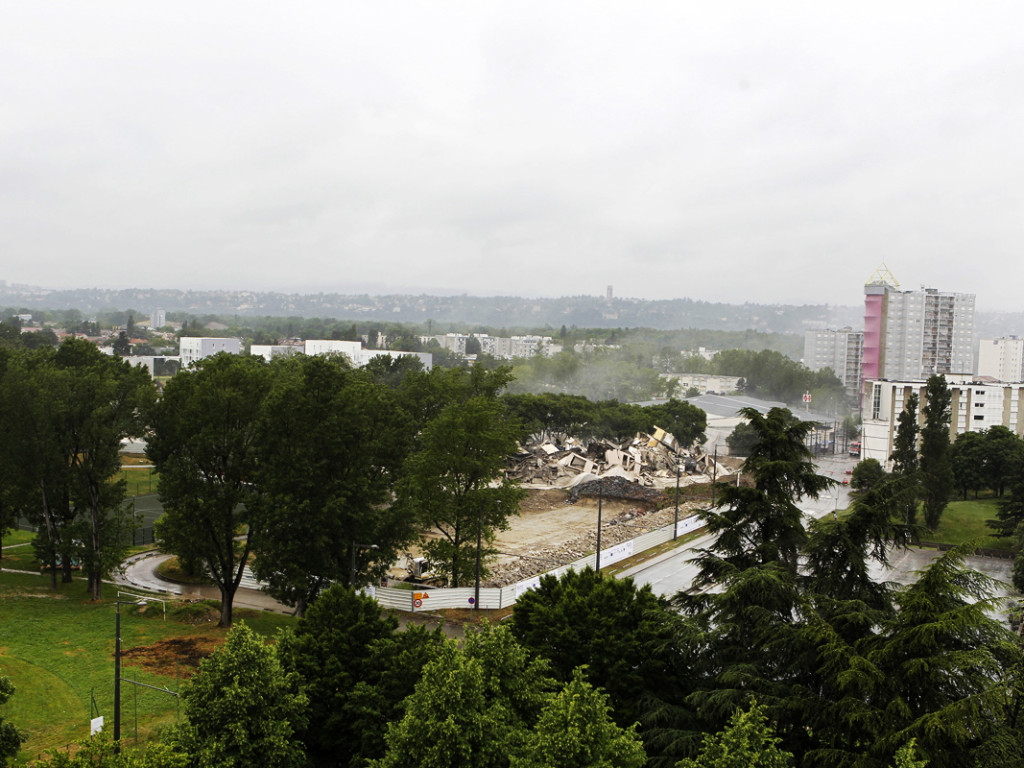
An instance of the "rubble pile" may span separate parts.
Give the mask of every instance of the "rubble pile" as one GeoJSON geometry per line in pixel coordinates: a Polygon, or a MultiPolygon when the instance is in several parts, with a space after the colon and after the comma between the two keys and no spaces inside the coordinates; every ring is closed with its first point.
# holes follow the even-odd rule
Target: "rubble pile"
{"type": "Polygon", "coordinates": [[[665,496],[662,490],[644,486],[619,475],[612,475],[578,483],[569,490],[569,502],[575,503],[583,496],[646,502],[657,504],[665,502],[665,496]]]}
{"type": "Polygon", "coordinates": [[[725,475],[730,471],[720,465],[716,469],[714,458],[699,451],[682,447],[673,435],[659,428],[651,434],[638,434],[634,439],[623,444],[600,440],[582,441],[572,437],[550,435],[543,433],[531,436],[519,454],[509,458],[507,475],[525,487],[543,487],[568,488],[593,477],[620,477],[630,482],[651,488],[674,485],[678,478],[681,485],[709,482],[713,474],[725,475]]]}
{"type": "MultiPolygon", "coordinates": [[[[529,556],[519,556],[516,560],[498,564],[492,567],[484,586],[495,587],[509,585],[555,568],[581,559],[596,552],[596,529],[592,529],[558,545],[531,549],[529,556]]],[[[627,510],[612,518],[603,521],[600,546],[605,549],[672,523],[675,515],[674,506],[653,512],[646,512],[641,509],[627,510]]],[[[678,518],[683,519],[705,505],[696,502],[688,502],[680,505],[678,518]]]]}

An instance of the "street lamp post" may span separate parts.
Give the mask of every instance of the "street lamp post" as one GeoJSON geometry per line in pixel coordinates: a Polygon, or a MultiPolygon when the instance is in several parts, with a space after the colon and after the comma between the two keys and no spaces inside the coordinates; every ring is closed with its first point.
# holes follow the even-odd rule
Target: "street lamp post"
{"type": "Polygon", "coordinates": [[[141,599],[131,600],[116,599],[115,637],[115,662],[114,685],[114,730],[113,737],[115,754],[120,754],[121,698],[120,694],[121,686],[121,615],[120,608],[121,604],[130,605],[145,605],[146,601],[141,599]]]}
{"type": "Polygon", "coordinates": [[[680,473],[680,468],[679,459],[677,455],[676,474],[675,505],[673,529],[673,534],[672,538],[674,541],[677,537],[678,524],[679,508],[680,473]]]}
{"type": "Polygon", "coordinates": [[[379,549],[379,546],[375,544],[357,544],[353,539],[351,546],[351,562],[350,585],[355,591],[356,587],[356,574],[357,568],[356,555],[357,549],[366,549],[375,550],[379,549]]]}
{"type": "MultiPolygon", "coordinates": [[[[477,542],[475,572],[474,604],[473,605],[474,610],[480,610],[481,563],[482,535],[482,521],[483,503],[478,504],[478,519],[477,542]]],[[[496,504],[501,505],[501,499],[497,499],[496,504]]]]}

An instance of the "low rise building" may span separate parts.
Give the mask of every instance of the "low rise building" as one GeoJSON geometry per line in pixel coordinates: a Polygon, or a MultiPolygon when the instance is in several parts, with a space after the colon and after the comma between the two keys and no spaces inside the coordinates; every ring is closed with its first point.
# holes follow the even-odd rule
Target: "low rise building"
{"type": "Polygon", "coordinates": [[[226,352],[230,354],[240,354],[242,350],[242,339],[234,338],[192,337],[181,337],[179,341],[179,355],[182,368],[186,368],[197,361],[221,352],[226,352]]]}
{"type": "MultiPolygon", "coordinates": [[[[947,376],[946,380],[951,392],[950,440],[954,441],[959,434],[969,431],[982,432],[994,426],[1005,426],[1019,436],[1024,436],[1024,422],[1021,417],[1024,407],[1024,382],[995,382],[970,376],[947,376]]],[[[862,408],[862,459],[873,458],[888,468],[895,438],[898,416],[903,412],[907,398],[914,392],[919,396],[919,421],[924,422],[920,412],[925,400],[926,380],[891,381],[879,380],[865,382],[865,396],[862,408]]]]}

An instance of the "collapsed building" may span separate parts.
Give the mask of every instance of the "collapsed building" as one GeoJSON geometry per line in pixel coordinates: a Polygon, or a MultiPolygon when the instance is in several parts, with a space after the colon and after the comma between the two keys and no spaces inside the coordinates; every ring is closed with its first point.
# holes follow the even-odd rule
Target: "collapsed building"
{"type": "MultiPolygon", "coordinates": [[[[570,436],[539,433],[530,437],[519,454],[509,458],[507,475],[527,488],[561,488],[570,489],[603,478],[622,478],[625,482],[609,487],[615,493],[625,494],[628,485],[660,490],[677,484],[682,486],[728,480],[735,472],[736,460],[705,454],[699,450],[682,447],[671,433],[656,427],[652,434],[641,433],[631,440],[621,444],[597,439],[586,442],[570,436]]],[[[635,498],[628,495],[617,495],[613,498],[635,498]]]]}

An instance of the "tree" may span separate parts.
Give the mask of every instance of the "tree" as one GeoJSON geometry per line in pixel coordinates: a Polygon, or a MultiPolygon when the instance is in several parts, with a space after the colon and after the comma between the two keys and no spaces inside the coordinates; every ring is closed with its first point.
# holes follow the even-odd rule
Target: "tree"
{"type": "Polygon", "coordinates": [[[116,356],[125,357],[131,355],[131,348],[130,339],[124,331],[120,331],[113,344],[113,350],[116,356]]]}
{"type": "Polygon", "coordinates": [[[64,581],[71,581],[71,557],[82,561],[94,600],[100,596],[102,580],[122,559],[126,532],[135,522],[122,508],[125,494],[124,482],[118,480],[121,439],[143,432],[140,414],[154,393],[147,373],[101,353],[93,344],[81,339],[68,339],[56,350],[44,349],[11,358],[0,385],[0,416],[7,435],[14,440],[18,450],[9,451],[4,463],[12,484],[5,489],[6,502],[23,515],[38,520],[41,530],[35,545],[41,560],[51,566],[55,587],[57,562],[61,562],[64,581]]]}
{"type": "Polygon", "coordinates": [[[756,443],[758,438],[758,434],[753,426],[747,422],[740,422],[729,434],[726,438],[726,442],[729,450],[729,454],[735,456],[747,456],[756,443]]]}
{"type": "Polygon", "coordinates": [[[407,699],[404,717],[389,726],[386,738],[387,750],[383,759],[369,763],[376,768],[435,768],[446,766],[501,768],[523,753],[529,729],[533,727],[551,693],[552,681],[547,677],[544,661],[530,659],[525,649],[515,643],[506,627],[484,625],[478,632],[468,635],[465,647],[460,649],[453,641],[446,641],[438,650],[436,657],[426,665],[412,695],[407,699]]]}
{"type": "Polygon", "coordinates": [[[1006,722],[1006,675],[1020,659],[1020,649],[1003,623],[992,614],[1000,601],[992,596],[993,580],[964,567],[964,559],[972,548],[962,545],[943,554],[922,572],[918,580],[896,595],[897,610],[882,626],[878,638],[869,642],[868,660],[879,672],[884,685],[884,732],[875,740],[875,749],[889,756],[913,737],[933,768],[973,764],[972,753],[999,735],[1006,722]]]}
{"type": "Polygon", "coordinates": [[[984,454],[983,470],[985,483],[998,496],[1002,496],[1007,483],[1014,471],[1024,460],[1024,442],[1006,426],[995,425],[984,432],[983,450],[984,454]]]}
{"type": "Polygon", "coordinates": [[[467,356],[472,355],[479,355],[482,351],[482,346],[479,338],[472,335],[467,337],[465,345],[465,353],[467,356]]]}
{"type": "Polygon", "coordinates": [[[927,380],[925,392],[926,400],[922,409],[925,420],[921,433],[920,465],[922,494],[924,510],[924,522],[929,529],[934,531],[949,500],[953,487],[949,427],[951,415],[951,394],[943,375],[933,375],[927,380]]]}
{"type": "MultiPolygon", "coordinates": [[[[432,397],[420,405],[428,419],[418,438],[418,445],[405,463],[405,476],[397,487],[398,503],[422,524],[434,529],[441,535],[424,546],[428,557],[446,576],[450,585],[456,588],[472,577],[475,568],[478,536],[483,546],[491,543],[495,531],[507,529],[509,517],[517,513],[524,492],[503,475],[506,457],[515,452],[522,428],[507,419],[500,403],[493,394],[469,394],[467,387],[476,388],[472,379],[468,382],[459,374],[445,382],[441,403],[431,404],[432,397]]],[[[489,546],[481,550],[484,557],[490,552],[489,546]]]]}
{"type": "Polygon", "coordinates": [[[305,754],[296,734],[305,724],[309,702],[303,694],[294,692],[295,678],[283,671],[274,647],[268,645],[242,622],[228,634],[226,643],[201,663],[198,671],[182,692],[181,696],[186,722],[173,730],[170,739],[171,746],[190,755],[190,765],[203,768],[243,766],[278,768],[300,767],[305,765],[305,754]]]}
{"type": "Polygon", "coordinates": [[[705,734],[701,752],[696,759],[684,759],[677,764],[677,768],[788,768],[794,765],[794,755],[777,747],[781,740],[776,736],[766,716],[764,708],[754,700],[747,710],[737,709],[732,716],[727,727],[718,734],[705,734]]]}
{"type": "Polygon", "coordinates": [[[892,473],[894,477],[912,478],[902,505],[904,517],[907,523],[912,524],[916,522],[919,493],[919,475],[918,442],[920,431],[918,420],[918,395],[912,392],[906,398],[903,409],[897,419],[897,425],[893,452],[890,457],[892,464],[892,473]]]}
{"type": "MultiPolygon", "coordinates": [[[[16,756],[22,743],[27,739],[26,735],[10,722],[6,722],[0,717],[0,766],[8,765],[8,760],[16,756]]],[[[9,678],[0,676],[0,708],[14,695],[15,689],[9,678]]]]}
{"type": "MultiPolygon", "coordinates": [[[[588,568],[582,571],[567,571],[558,578],[550,575],[543,576],[538,587],[519,598],[512,616],[512,632],[526,648],[550,660],[555,676],[563,682],[570,682],[577,667],[586,666],[588,680],[608,693],[616,721],[625,725],[641,720],[645,742],[655,735],[659,740],[659,750],[665,747],[662,733],[652,731],[663,726],[647,722],[647,713],[655,708],[666,711],[682,704],[686,691],[678,682],[686,676],[690,659],[686,655],[685,629],[677,614],[647,586],[639,588],[629,579],[615,579],[588,568]]],[[[673,714],[671,726],[678,726],[673,714]]]]}
{"type": "Polygon", "coordinates": [[[1020,591],[1024,591],[1024,461],[1016,469],[1009,481],[1010,494],[999,500],[999,506],[996,519],[990,519],[986,521],[987,526],[993,529],[995,535],[1001,537],[1013,537],[1016,552],[1012,575],[1013,584],[1020,591]]]}
{"type": "Polygon", "coordinates": [[[258,441],[270,386],[269,370],[261,358],[222,353],[200,361],[195,368],[181,372],[169,382],[151,414],[152,432],[146,449],[159,474],[159,495],[166,511],[158,524],[158,533],[166,549],[187,559],[202,562],[221,592],[221,626],[231,625],[233,600],[249,556],[264,530],[261,488],[256,484],[259,470],[258,441]]]}
{"type": "Polygon", "coordinates": [[[393,639],[398,621],[390,615],[385,616],[376,600],[336,584],[325,591],[291,632],[286,632],[279,638],[278,653],[284,670],[296,674],[299,681],[298,689],[316,706],[310,708],[307,726],[298,731],[311,760],[318,765],[348,765],[357,754],[362,735],[360,724],[354,717],[359,711],[352,701],[352,695],[358,683],[369,679],[368,666],[374,642],[393,639]]]}
{"type": "Polygon", "coordinates": [[[412,518],[391,502],[391,489],[413,436],[392,390],[351,369],[343,357],[300,356],[274,361],[271,366],[273,385],[257,437],[258,481],[265,507],[254,572],[276,598],[297,607],[300,614],[331,581],[366,583],[371,576],[378,579],[415,535],[412,518]],[[354,554],[357,573],[351,573],[354,554]]]}
{"type": "Polygon", "coordinates": [[[353,755],[349,764],[361,768],[368,760],[382,758],[386,752],[385,731],[380,724],[396,722],[402,719],[408,697],[413,694],[419,673],[435,656],[444,639],[439,625],[430,631],[424,625],[408,625],[404,631],[372,642],[364,668],[366,679],[358,680],[348,697],[347,707],[352,730],[360,734],[359,742],[348,746],[353,755]]]}
{"type": "Polygon", "coordinates": [[[542,710],[535,729],[528,735],[522,756],[511,759],[511,768],[592,768],[597,765],[606,768],[640,768],[647,758],[634,726],[624,729],[619,727],[612,718],[606,695],[597,690],[586,681],[582,669],[575,669],[571,679],[555,697],[542,710]]]}
{"type": "MultiPolygon", "coordinates": [[[[651,427],[657,426],[674,435],[681,446],[686,447],[702,443],[706,440],[706,413],[692,404],[672,398],[664,403],[648,407],[644,409],[651,419],[651,427]]],[[[650,427],[646,431],[653,431],[650,427]]]]}
{"type": "Polygon", "coordinates": [[[697,556],[701,571],[694,584],[698,586],[710,585],[732,568],[741,570],[759,564],[783,562],[795,575],[800,549],[806,538],[801,511],[795,503],[805,496],[815,498],[834,484],[834,480],[816,473],[805,440],[815,424],[797,419],[788,409],[773,408],[764,416],[751,407],[740,410],[758,436],[743,465],[743,473],[754,478],[754,487],[725,485],[721,487],[715,509],[701,513],[709,532],[717,534],[715,542],[697,556]]]}
{"type": "Polygon", "coordinates": [[[54,356],[54,364],[70,376],[73,384],[67,395],[59,428],[64,452],[71,469],[72,494],[76,506],[86,513],[88,535],[83,564],[93,599],[100,599],[102,579],[123,560],[127,530],[134,529],[134,520],[125,520],[121,513],[126,490],[123,480],[116,480],[120,467],[120,447],[123,438],[143,433],[141,414],[152,400],[153,390],[146,370],[103,355],[94,345],[85,340],[71,339],[63,343],[54,356]]]}
{"type": "Polygon", "coordinates": [[[101,731],[98,735],[91,737],[86,741],[76,744],[77,749],[73,752],[69,749],[64,751],[58,750],[50,755],[48,759],[35,761],[33,765],[37,768],[189,768],[189,756],[181,752],[177,752],[165,744],[155,744],[123,750],[101,731]]]}
{"type": "Polygon", "coordinates": [[[852,489],[859,491],[869,491],[885,480],[887,474],[878,460],[872,458],[861,460],[854,468],[850,480],[850,485],[852,489]]]}
{"type": "Polygon", "coordinates": [[[985,439],[981,433],[968,431],[959,435],[951,447],[950,459],[954,482],[954,486],[961,491],[963,499],[966,500],[969,491],[974,491],[975,497],[985,482],[985,439]]]}

